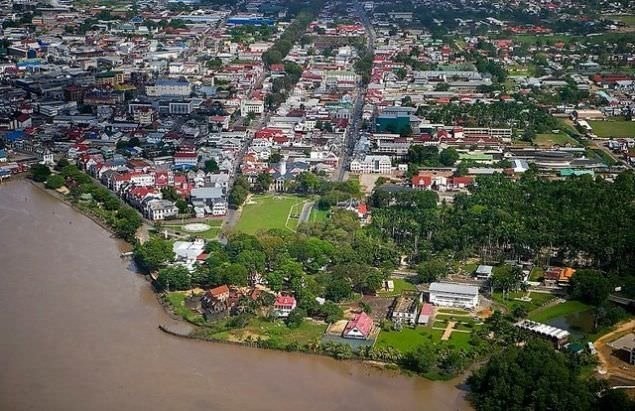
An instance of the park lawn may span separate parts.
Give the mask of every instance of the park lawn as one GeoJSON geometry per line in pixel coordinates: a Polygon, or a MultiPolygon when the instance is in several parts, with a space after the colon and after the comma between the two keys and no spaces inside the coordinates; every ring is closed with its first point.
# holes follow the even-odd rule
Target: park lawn
{"type": "Polygon", "coordinates": [[[529,280],[530,281],[539,281],[543,279],[544,277],[544,271],[542,268],[538,267],[533,267],[530,273],[529,280]]]}
{"type": "Polygon", "coordinates": [[[403,353],[413,351],[416,347],[425,343],[429,343],[433,344],[441,342],[442,330],[437,330],[427,327],[418,327],[416,328],[404,328],[400,331],[388,331],[382,330],[377,339],[375,346],[379,348],[392,347],[403,353]]]}
{"type": "Polygon", "coordinates": [[[630,27],[635,27],[635,15],[609,15],[606,17],[616,20],[620,21],[630,27]]]}
{"type": "Polygon", "coordinates": [[[185,292],[176,291],[178,292],[170,292],[166,294],[166,300],[173,312],[177,315],[190,322],[194,323],[199,324],[203,322],[203,318],[200,314],[196,313],[185,306],[185,301],[186,297],[185,292]]]}
{"type": "Polygon", "coordinates": [[[471,349],[470,340],[471,333],[453,332],[448,341],[440,341],[444,331],[435,329],[428,327],[418,327],[414,328],[404,328],[400,331],[381,331],[374,346],[380,348],[392,347],[402,353],[411,352],[419,346],[423,344],[430,344],[444,346],[451,346],[469,351],[471,349]]]}
{"type": "Polygon", "coordinates": [[[613,157],[603,150],[598,148],[588,148],[586,151],[588,157],[592,158],[594,157],[609,166],[614,166],[617,162],[613,157]]]}
{"type": "Polygon", "coordinates": [[[620,121],[616,120],[614,121],[590,120],[589,124],[592,128],[594,134],[601,138],[622,138],[635,137],[635,122],[631,121],[620,121]]]}
{"type": "Polygon", "coordinates": [[[329,216],[330,210],[324,210],[314,206],[311,211],[310,217],[309,220],[311,222],[321,222],[327,220],[329,216]]]}
{"type": "Polygon", "coordinates": [[[376,295],[383,297],[388,297],[401,295],[402,291],[416,291],[416,286],[404,279],[398,278],[391,278],[394,284],[394,291],[378,291],[376,295]]]}
{"type": "Polygon", "coordinates": [[[588,305],[576,300],[567,300],[569,301],[542,309],[537,309],[529,313],[529,319],[538,322],[546,322],[557,317],[565,316],[571,314],[585,311],[590,308],[588,305]]]}
{"type": "Polygon", "coordinates": [[[208,219],[203,222],[211,227],[208,230],[199,232],[190,232],[183,229],[186,224],[171,224],[169,221],[163,224],[164,229],[166,229],[175,233],[178,235],[190,236],[210,240],[217,238],[221,231],[222,219],[208,219]]]}
{"type": "Polygon", "coordinates": [[[516,300],[514,298],[521,298],[527,294],[526,292],[514,292],[508,293],[506,298],[503,298],[502,292],[496,292],[492,295],[492,299],[496,302],[506,307],[509,311],[513,310],[515,306],[521,306],[526,308],[528,312],[530,312],[537,309],[545,304],[555,298],[553,295],[544,293],[530,293],[529,296],[532,300],[528,302],[516,300]]]}
{"type": "Polygon", "coordinates": [[[287,229],[291,231],[295,231],[297,224],[297,216],[290,222],[294,209],[298,214],[301,210],[301,204],[305,201],[302,197],[287,195],[279,196],[275,195],[257,195],[251,197],[251,201],[243,206],[241,216],[236,226],[235,230],[250,234],[254,234],[260,230],[279,229],[287,229]]]}
{"type": "Polygon", "coordinates": [[[542,147],[551,147],[555,145],[562,146],[570,145],[571,146],[577,146],[579,145],[577,141],[564,132],[557,133],[559,134],[549,133],[537,134],[534,139],[534,143],[542,147]]]}
{"type": "Polygon", "coordinates": [[[261,338],[270,342],[272,346],[278,347],[282,348],[291,343],[295,343],[301,345],[312,343],[317,343],[325,332],[327,324],[306,320],[296,328],[289,328],[281,321],[270,321],[260,318],[252,318],[245,327],[220,331],[210,334],[212,338],[221,340],[230,341],[241,342],[250,337],[255,340],[261,338]]]}

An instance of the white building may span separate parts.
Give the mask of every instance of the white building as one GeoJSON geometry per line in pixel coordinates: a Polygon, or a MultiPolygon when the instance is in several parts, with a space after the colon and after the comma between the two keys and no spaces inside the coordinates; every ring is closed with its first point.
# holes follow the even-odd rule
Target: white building
{"type": "Polygon", "coordinates": [[[429,299],[432,304],[445,307],[458,307],[470,309],[474,309],[478,304],[478,300],[479,294],[478,287],[469,285],[453,283],[443,283],[435,282],[430,284],[429,291],[429,299]]]}
{"type": "Polygon", "coordinates": [[[184,80],[170,79],[160,79],[155,82],[155,84],[146,86],[146,95],[155,97],[174,96],[180,96],[185,97],[190,95],[191,91],[191,86],[189,82],[184,80]]]}
{"type": "Polygon", "coordinates": [[[149,219],[153,221],[160,221],[170,217],[175,217],[178,213],[178,209],[172,201],[166,200],[161,200],[157,199],[149,201],[146,207],[146,214],[149,219]]]}
{"type": "Polygon", "coordinates": [[[350,166],[350,170],[351,172],[368,174],[373,173],[390,174],[392,167],[391,160],[389,156],[376,155],[366,155],[363,160],[355,159],[351,161],[350,166]]]}
{"type": "Polygon", "coordinates": [[[258,114],[262,114],[264,111],[264,101],[260,100],[241,100],[240,106],[241,116],[246,116],[251,113],[258,114]]]}

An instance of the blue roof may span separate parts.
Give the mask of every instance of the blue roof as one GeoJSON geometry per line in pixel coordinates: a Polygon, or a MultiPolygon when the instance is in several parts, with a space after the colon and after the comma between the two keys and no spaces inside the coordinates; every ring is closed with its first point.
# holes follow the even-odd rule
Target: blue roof
{"type": "Polygon", "coordinates": [[[3,158],[7,157],[6,153],[4,149],[0,149],[0,158],[3,158]]]}
{"type": "Polygon", "coordinates": [[[22,130],[15,130],[8,132],[5,136],[6,140],[14,142],[15,141],[24,137],[24,131],[22,130]]]}

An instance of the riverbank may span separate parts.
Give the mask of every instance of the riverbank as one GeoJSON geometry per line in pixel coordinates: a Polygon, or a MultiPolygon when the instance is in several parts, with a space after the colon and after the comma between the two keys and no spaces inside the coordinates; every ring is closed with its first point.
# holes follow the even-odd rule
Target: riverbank
{"type": "Polygon", "coordinates": [[[335,410],[339,411],[403,409],[415,409],[423,404],[431,411],[469,409],[460,381],[436,382],[385,372],[357,361],[336,361],[327,357],[258,349],[254,350],[229,344],[212,344],[192,339],[167,337],[157,326],[172,321],[156,302],[156,295],[143,277],[134,273],[130,263],[118,257],[128,246],[73,209],[24,181],[12,181],[0,186],[0,213],[3,225],[0,235],[4,285],[0,290],[0,325],[3,330],[3,344],[0,350],[3,361],[2,383],[0,387],[0,409],[17,410],[36,409],[108,411],[113,409],[194,410],[230,410],[259,411],[264,409],[297,408],[306,411],[335,410]],[[359,397],[354,402],[350,401],[352,391],[359,397]]]}
{"type": "Polygon", "coordinates": [[[40,183],[36,182],[24,176],[24,180],[30,182],[32,186],[70,207],[74,210],[80,213],[88,218],[98,225],[103,229],[107,231],[114,237],[116,237],[116,234],[113,229],[104,222],[97,216],[91,213],[86,209],[80,207],[67,199],[65,195],[55,190],[52,190],[45,187],[44,183],[40,183]]]}
{"type": "MultiPolygon", "coordinates": [[[[230,325],[228,328],[214,329],[212,325],[198,321],[188,321],[181,313],[174,310],[164,296],[155,290],[156,299],[173,321],[183,321],[195,328],[191,329],[180,327],[178,332],[174,333],[174,328],[159,324],[161,330],[176,335],[205,341],[260,348],[287,352],[291,351],[332,357],[336,359],[351,359],[363,362],[369,360],[387,369],[397,368],[402,356],[396,356],[381,349],[377,351],[371,349],[359,350],[344,340],[335,342],[322,340],[326,326],[310,327],[311,321],[307,319],[305,326],[298,330],[293,330],[285,324],[279,320],[274,323],[253,319],[261,330],[245,329],[245,334],[250,334],[247,339],[242,337],[241,326],[230,325]],[[233,336],[236,331],[240,332],[238,336],[233,336]]],[[[48,194],[86,216],[100,227],[105,229],[112,235],[117,233],[110,226],[103,221],[101,213],[96,213],[89,207],[70,201],[68,197],[59,192],[50,190],[35,182],[31,182],[37,189],[46,191],[48,194]]],[[[457,377],[457,373],[453,372],[446,374],[422,375],[426,378],[433,380],[445,380],[457,377]]],[[[102,204],[95,204],[93,199],[93,208],[106,212],[102,204]]]]}

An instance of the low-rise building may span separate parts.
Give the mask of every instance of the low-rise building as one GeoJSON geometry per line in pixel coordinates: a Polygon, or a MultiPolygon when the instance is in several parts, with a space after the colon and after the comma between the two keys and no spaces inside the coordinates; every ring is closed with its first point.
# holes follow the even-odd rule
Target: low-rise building
{"type": "Polygon", "coordinates": [[[367,340],[371,335],[373,331],[374,327],[374,323],[371,317],[364,312],[355,314],[356,315],[352,319],[348,321],[342,333],[343,338],[363,340],[367,340]]]}
{"type": "Polygon", "coordinates": [[[454,283],[445,283],[435,282],[430,284],[429,291],[430,297],[429,299],[432,304],[444,307],[457,307],[469,309],[477,308],[479,295],[478,287],[469,285],[454,283]]]}
{"type": "Polygon", "coordinates": [[[273,310],[275,316],[284,318],[288,317],[291,312],[296,308],[297,304],[295,297],[287,295],[278,295],[274,303],[274,312],[273,310]]]}

